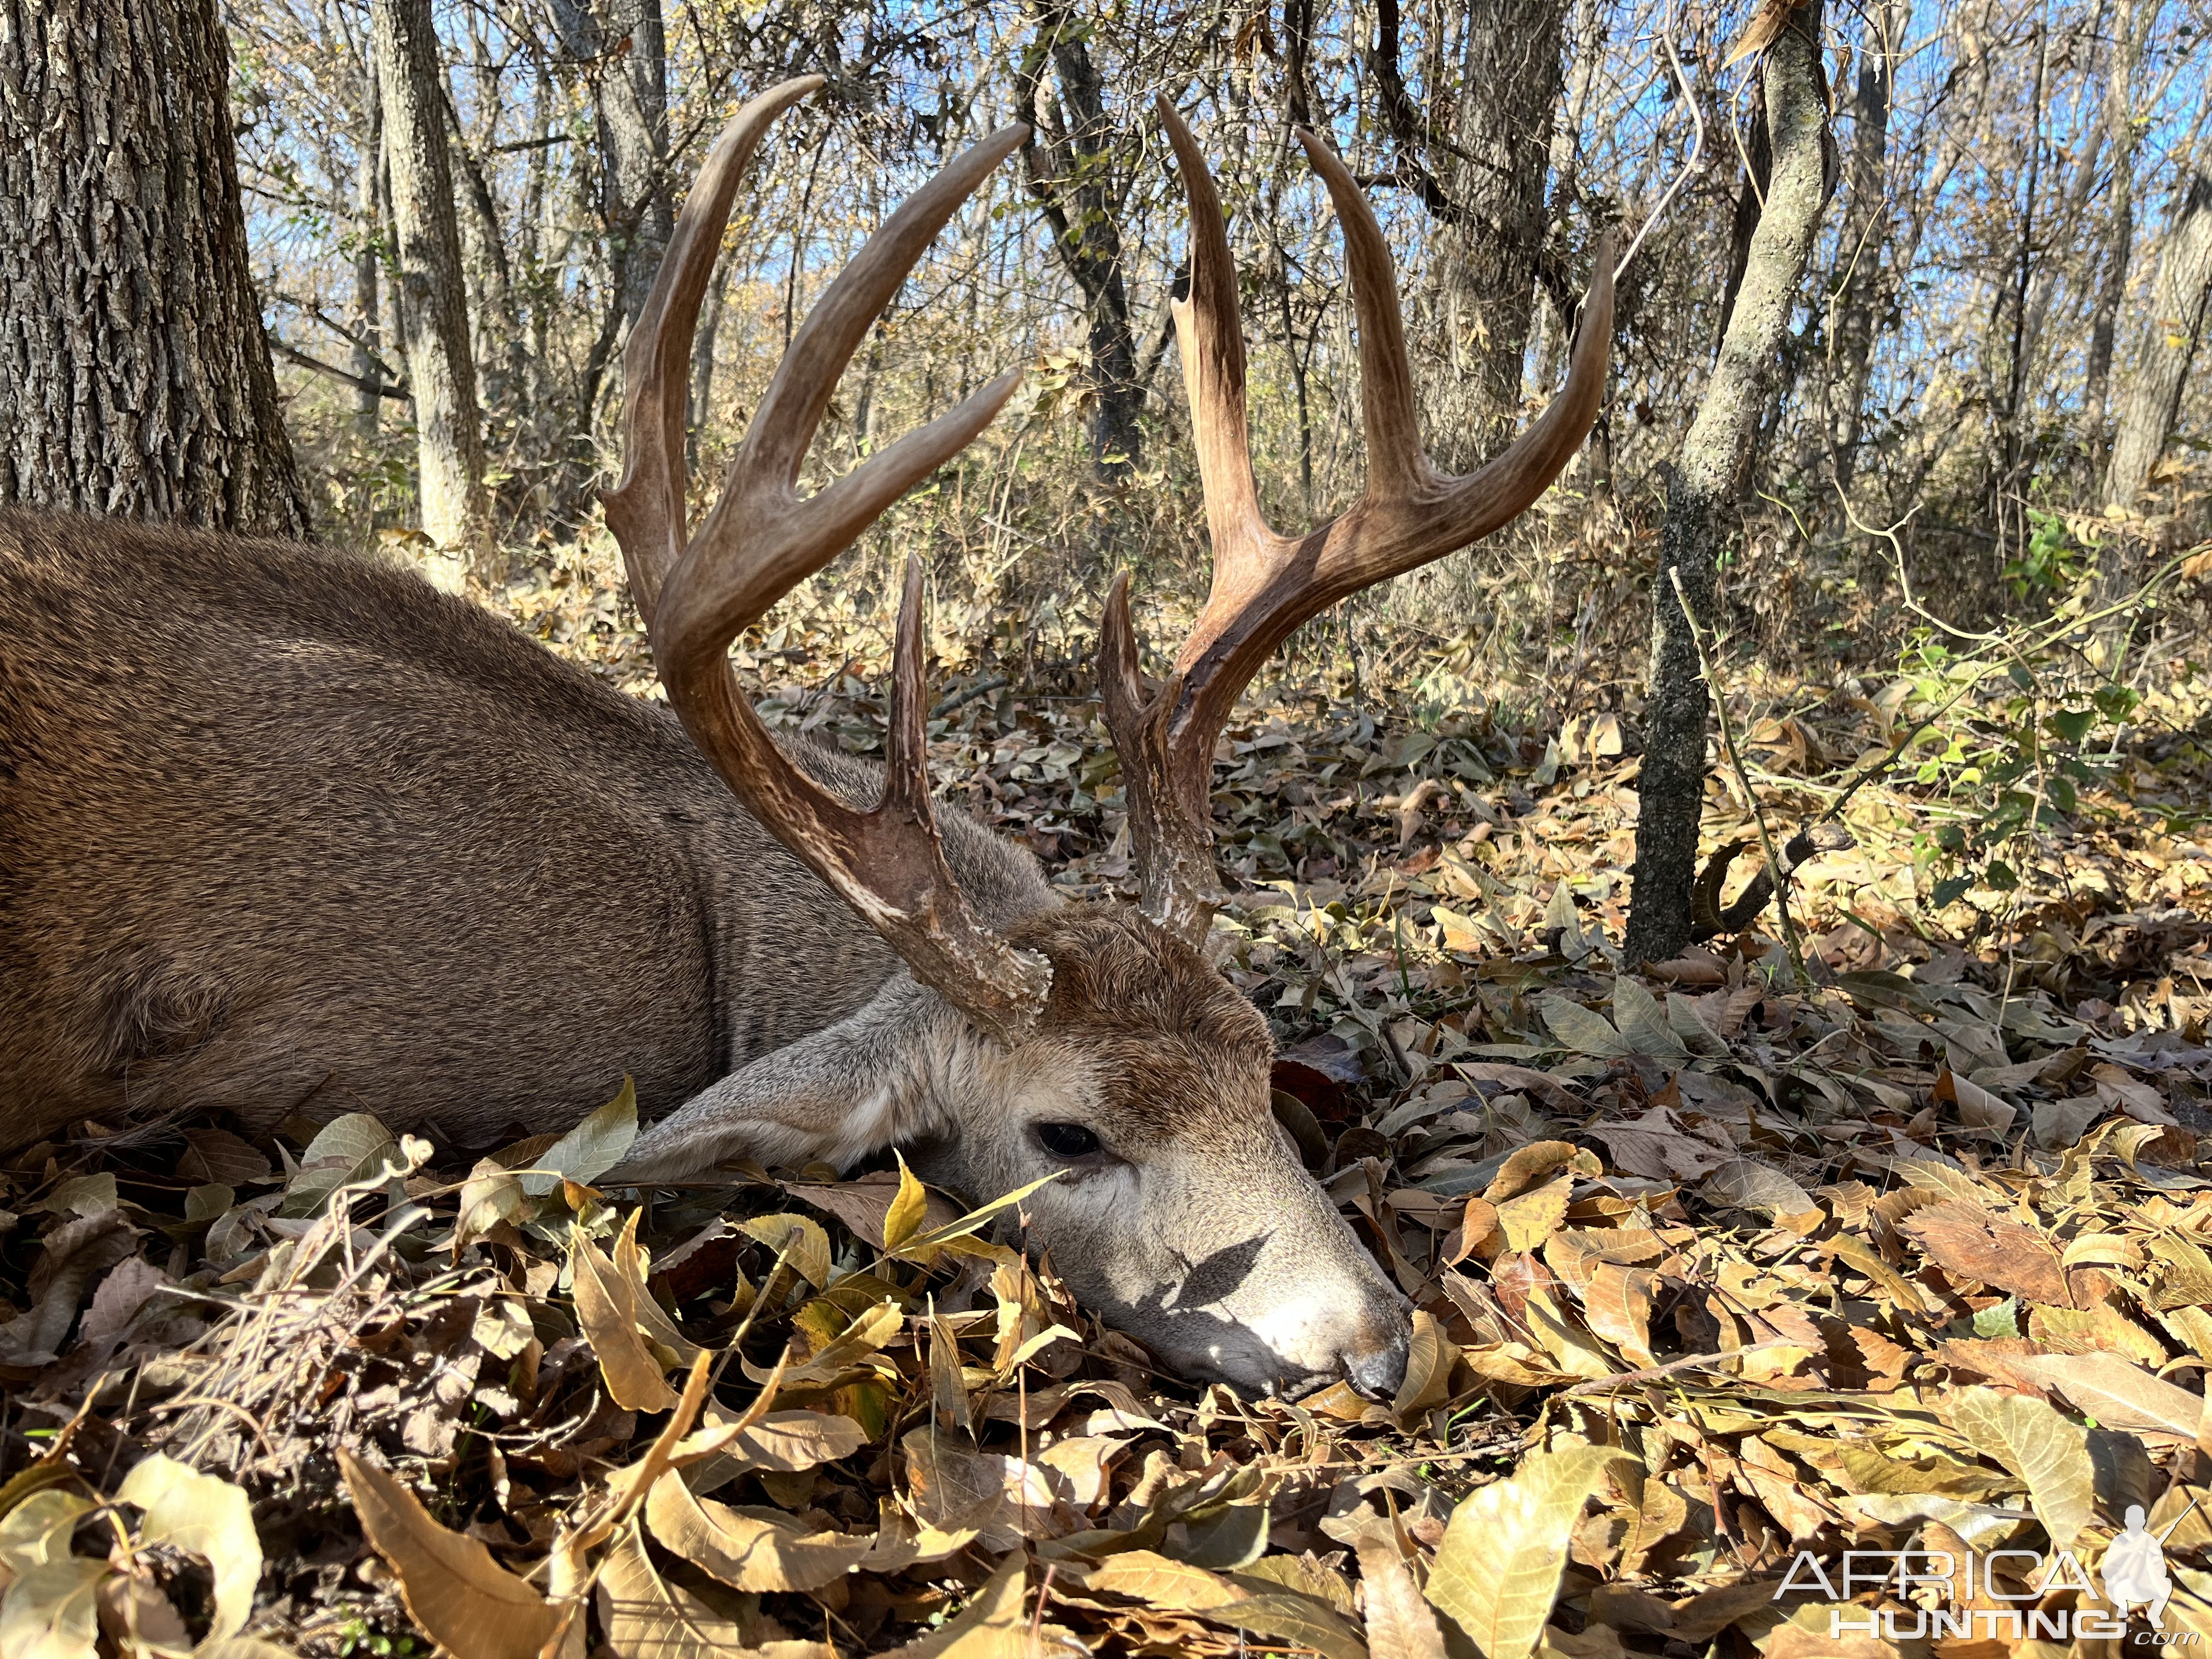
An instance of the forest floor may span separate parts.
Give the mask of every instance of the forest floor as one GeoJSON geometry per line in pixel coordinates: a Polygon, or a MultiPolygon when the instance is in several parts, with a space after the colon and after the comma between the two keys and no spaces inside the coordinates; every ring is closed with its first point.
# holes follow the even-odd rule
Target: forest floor
{"type": "MultiPolygon", "coordinates": [[[[2197,1149],[2212,1126],[2206,726],[2182,689],[2153,700],[2060,791],[2070,809],[1949,877],[1943,858],[2004,810],[1984,748],[2021,724],[1986,698],[1956,702],[1843,807],[1850,837],[1795,872],[1791,948],[1773,911],[1654,970],[1620,957],[1637,799],[1613,715],[1520,732],[1475,708],[1420,724],[1297,686],[1252,700],[1218,776],[1224,861],[1244,883],[1224,924],[1224,969],[1278,1025],[1278,1105],[1322,1181],[1416,1305],[1412,1365],[1396,1398],[1249,1399],[1165,1378],[973,1217],[878,1169],[642,1194],[593,1186],[635,1131],[627,1099],[475,1165],[366,1117],[289,1123],[257,1142],[204,1127],[156,1154],[96,1151],[99,1125],[0,1171],[0,1652],[134,1652],[530,1655],[1154,1653],[1808,1659],[2118,1653],[2106,1576],[2131,1504],[2164,1540],[2165,1631],[2212,1634],[2212,1174],[2197,1149]],[[1914,1549],[1917,1584],[1869,1553],[1914,1549]]],[[[943,795],[1032,845],[1071,893],[1121,891],[1128,864],[1111,814],[1112,761],[1076,674],[1024,666],[1019,693],[985,662],[942,676],[932,757],[943,795]]],[[[1737,710],[1743,763],[1715,778],[1708,843],[1781,836],[1827,811],[1934,697],[1911,687],[1787,688],[1737,710]]],[[[866,749],[880,715],[845,634],[792,623],[751,652],[784,723],[866,749]]],[[[611,590],[542,579],[501,596],[524,626],[633,690],[647,675],[611,590]]]]}

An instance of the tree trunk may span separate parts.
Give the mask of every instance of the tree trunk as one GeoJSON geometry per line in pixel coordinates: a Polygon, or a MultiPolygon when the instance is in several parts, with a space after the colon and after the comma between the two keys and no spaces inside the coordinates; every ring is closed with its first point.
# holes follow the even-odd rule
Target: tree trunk
{"type": "Polygon", "coordinates": [[[1766,53],[1760,76],[1772,163],[1765,198],[1710,382],[1668,480],[1667,512],[1653,595],[1653,623],[1632,895],[1626,951],[1632,961],[1677,956],[1691,942],[1692,888],[1705,774],[1708,697],[1692,625],[1674,588],[1675,573],[1698,626],[1710,629],[1718,619],[1717,560],[1729,536],[1774,371],[1804,279],[1826,191],[1825,99],[1817,54],[1822,0],[1809,0],[1796,9],[1766,53]]]}
{"type": "Polygon", "coordinates": [[[2142,324],[2135,371],[2123,407],[2105,483],[2107,501],[2133,509],[2148,484],[2158,459],[2173,430],[2191,360],[2202,331],[2212,278],[2212,171],[2200,166],[2189,172],[2184,193],[2167,236],[2150,313],[2142,324]]]}
{"type": "Polygon", "coordinates": [[[397,260],[396,296],[403,325],[416,423],[421,525],[437,549],[424,561],[426,574],[439,586],[459,591],[471,561],[486,551],[490,527],[483,447],[449,149],[444,76],[428,0],[372,0],[372,20],[385,125],[397,260]]]}
{"type": "Polygon", "coordinates": [[[1909,0],[1887,0],[1862,50],[1851,104],[1852,143],[1845,170],[1844,217],[1829,291],[1833,348],[1827,388],[1826,422],[1833,474],[1838,489],[1848,491],[1855,477],[1875,345],[1888,289],[1882,270],[1891,221],[1887,194],[1887,143],[1895,72],[1911,14],[1909,0]]]}
{"type": "Polygon", "coordinates": [[[1092,409],[1091,439],[1094,467],[1102,477],[1120,477],[1135,465],[1141,453],[1139,421],[1144,398],[1125,280],[1125,264],[1117,214],[1119,200],[1107,151],[1120,134],[1105,109],[1102,81],[1091,58],[1073,7],[1052,3],[1035,8],[1038,34],[1018,72],[1020,112],[1033,125],[1023,151],[1025,178],[1052,230],[1054,249],[1085,296],[1092,409]],[[1060,89],[1055,98],[1044,87],[1048,61],[1060,89]]]}
{"type": "Polygon", "coordinates": [[[0,500],[248,532],[305,536],[309,522],[251,275],[228,99],[228,46],[213,0],[80,0],[67,7],[0,0],[0,500]]]}
{"type": "Polygon", "coordinates": [[[1563,52],[1566,0],[1478,0],[1470,15],[1457,136],[1464,158],[1455,173],[1461,216],[1448,233],[1453,248],[1447,281],[1455,291],[1460,329],[1472,337],[1476,416],[1466,435],[1474,453],[1443,462],[1459,465],[1508,443],[1522,421],[1525,358],[1534,314],[1537,277],[1545,253],[1552,134],[1563,85],[1563,52]]]}
{"type": "Polygon", "coordinates": [[[362,94],[362,132],[357,158],[354,209],[355,346],[352,365],[356,381],[355,428],[363,437],[374,438],[379,428],[383,393],[380,286],[382,231],[378,208],[378,181],[382,150],[381,106],[373,54],[365,50],[362,94]]]}
{"type": "Polygon", "coordinates": [[[600,212],[609,236],[610,255],[625,322],[633,321],[642,309],[672,231],[673,210],[669,182],[665,21],[661,0],[606,0],[595,9],[587,0],[551,0],[550,11],[565,51],[590,64],[600,155],[600,212]]]}

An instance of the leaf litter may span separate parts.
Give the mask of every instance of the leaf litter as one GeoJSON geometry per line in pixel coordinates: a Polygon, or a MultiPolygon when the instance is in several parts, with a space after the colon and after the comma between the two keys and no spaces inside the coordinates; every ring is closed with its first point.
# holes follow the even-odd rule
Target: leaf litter
{"type": "MultiPolygon", "coordinates": [[[[1637,763],[1599,730],[1533,737],[1484,710],[1407,729],[1296,687],[1229,733],[1217,772],[1224,862],[1243,886],[1218,927],[1224,969],[1278,1027],[1277,1115],[1416,1310],[1406,1382],[1387,1402],[1334,1385],[1278,1400],[1176,1382],[1018,1250],[1022,1194],[968,1212],[903,1170],[764,1171],[644,1192],[596,1186],[636,1133],[630,1096],[473,1162],[358,1113],[251,1137],[210,1124],[156,1152],[92,1125],[0,1170],[0,1653],[613,1655],[1316,1654],[1333,1659],[1609,1659],[1617,1655],[1918,1656],[1928,1644],[1827,1636],[1826,1595],[1782,1585],[1800,1551],[2069,1549],[2093,1569],[2134,1504],[2169,1534],[2170,1629],[2212,1632],[2211,1178],[2198,1158],[2212,1057],[2203,1041],[2206,860],[2148,844],[2130,801],[2048,850],[2082,878],[2074,901],[1947,930],[1917,860],[1923,800],[1887,785],[1861,793],[1848,841],[1794,872],[1805,975],[1760,918],[1660,965],[1620,958],[1637,763]]],[[[988,695],[932,723],[945,796],[1032,846],[1070,894],[1125,892],[1129,868],[1111,754],[1080,691],[988,695]]],[[[881,709],[835,621],[781,627],[748,665],[831,678],[769,690],[782,724],[866,751],[881,709]]],[[[573,594],[518,605],[557,646],[637,690],[637,639],[573,594]]],[[[1756,805],[1783,818],[1818,810],[1813,758],[1866,743],[1790,721],[1801,778],[1765,774],[1756,805]]],[[[2047,1659],[2058,1646],[1991,1638],[1932,1651],[2047,1659]]],[[[1725,846],[1747,806],[1716,785],[1711,842],[1725,846]]],[[[2142,789],[2198,777],[2186,768],[2136,761],[2142,789]]]]}

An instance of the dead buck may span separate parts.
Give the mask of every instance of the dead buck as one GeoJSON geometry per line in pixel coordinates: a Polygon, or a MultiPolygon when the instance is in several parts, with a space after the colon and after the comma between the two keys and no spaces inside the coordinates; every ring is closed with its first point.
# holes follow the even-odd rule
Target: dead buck
{"type": "Polygon", "coordinates": [[[1143,884],[1141,907],[1062,902],[1028,854],[933,805],[926,769],[921,577],[910,564],[899,614],[884,768],[771,738],[732,674],[730,643],[988,425],[1018,381],[1012,373],[806,499],[798,471],[847,359],[949,216],[1023,137],[1012,127],[976,145],[902,205],[828,289],[788,348],[711,512],[692,532],[684,507],[684,383],[695,319],[741,173],[760,136],[815,76],[754,99],[708,159],[627,352],[627,471],[606,502],[672,708],[623,697],[473,607],[398,571],[306,548],[56,517],[0,518],[0,1139],[20,1147],[87,1117],[113,1127],[217,1111],[264,1127],[295,1110],[366,1110],[471,1145],[566,1126],[629,1073],[652,1124],[617,1179],[676,1178],[742,1154],[774,1164],[853,1161],[897,1143],[927,1179],[981,1198],[1061,1171],[1028,1201],[1029,1234],[1087,1304],[1182,1371],[1262,1388],[1345,1372],[1363,1389],[1390,1390],[1405,1366],[1404,1302],[1306,1171],[1270,1112],[1268,1028],[1200,952],[1217,899],[1207,802],[1216,739],[1252,673],[1297,626],[1347,594],[1471,544],[1525,509],[1577,450],[1600,404],[1610,321],[1609,259],[1603,254],[1564,393],[1512,447],[1470,477],[1440,476],[1422,453],[1387,245],[1351,175],[1311,135],[1300,135],[1343,225],[1358,324],[1370,481],[1349,511],[1304,536],[1278,536],[1259,513],[1248,447],[1236,275],[1213,185],[1186,128],[1162,105],[1191,210],[1191,298],[1176,311],[1216,563],[1211,596],[1164,688],[1146,696],[1122,579],[1106,601],[1102,674],[1143,884]]]}

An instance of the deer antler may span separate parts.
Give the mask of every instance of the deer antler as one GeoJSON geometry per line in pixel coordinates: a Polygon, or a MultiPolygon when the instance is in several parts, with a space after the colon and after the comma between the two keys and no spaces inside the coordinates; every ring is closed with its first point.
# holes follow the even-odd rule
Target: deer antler
{"type": "Polygon", "coordinates": [[[1020,378],[1010,372],[805,500],[796,494],[797,473],[845,363],[924,249],[960,204],[1027,135],[1019,125],[1000,130],[955,160],[899,208],[831,284],[794,337],[726,474],[722,497],[692,538],[686,529],[683,465],[686,374],[694,325],[740,174],[763,133],[784,108],[824,82],[811,76],[786,82],[746,104],[718,139],[676,225],[669,251],[626,348],[625,473],[605,500],[672,705],[696,743],[750,811],[889,942],[916,975],[1004,1041],[1015,1041],[1036,1018],[1049,987],[1049,968],[986,927],[963,899],[944,857],[927,770],[921,568],[909,559],[896,635],[884,793],[874,809],[861,811],[818,784],[781,750],[742,692],[728,662],[729,644],[801,580],[828,564],[908,489],[968,446],[995,415],[1020,378]]]}
{"type": "Polygon", "coordinates": [[[1600,240],[1594,281],[1564,387],[1541,416],[1500,456],[1464,477],[1439,473],[1421,448],[1390,253],[1368,204],[1349,173],[1310,131],[1297,135],[1329,194],[1343,232],[1358,331],[1369,478],[1359,500],[1334,520],[1296,538],[1275,533],[1260,510],[1250,459],[1245,401],[1245,361],[1234,267],[1215,184],[1188,131],[1164,98],[1157,108],[1176,153],[1190,212],[1190,297],[1173,305],[1215,566],[1209,598],[1165,684],[1149,702],[1143,696],[1125,571],[1112,584],[1103,619],[1101,675],[1104,714],[1120,754],[1146,914],[1193,941],[1203,937],[1218,897],[1209,815],[1213,749],[1237,699],[1260,665],[1297,627],[1343,598],[1479,540],[1532,505],[1579,447],[1601,406],[1613,301],[1610,235],[1600,240]]]}

